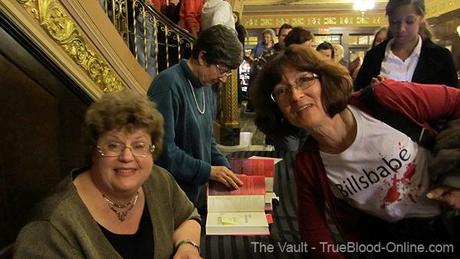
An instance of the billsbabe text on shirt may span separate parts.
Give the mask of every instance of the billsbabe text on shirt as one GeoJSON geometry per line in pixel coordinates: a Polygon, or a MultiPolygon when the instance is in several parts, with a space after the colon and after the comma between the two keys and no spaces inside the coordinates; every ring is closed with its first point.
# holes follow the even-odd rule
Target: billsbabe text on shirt
{"type": "Polygon", "coordinates": [[[373,184],[378,183],[382,179],[384,179],[392,174],[392,172],[395,172],[402,167],[402,161],[407,161],[411,158],[406,149],[402,149],[399,153],[399,157],[390,159],[388,160],[382,157],[382,165],[378,166],[375,170],[368,170],[362,169],[363,175],[358,177],[357,180],[353,175],[342,182],[344,184],[336,184],[337,188],[344,197],[348,197],[360,191],[369,187],[373,184]]]}

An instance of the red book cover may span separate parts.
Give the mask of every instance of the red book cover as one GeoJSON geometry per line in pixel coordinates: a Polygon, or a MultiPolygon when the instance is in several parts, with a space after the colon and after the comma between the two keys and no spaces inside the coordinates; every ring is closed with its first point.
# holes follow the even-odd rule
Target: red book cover
{"type": "Polygon", "coordinates": [[[234,158],[229,160],[232,171],[239,174],[244,174],[253,176],[258,175],[268,177],[274,177],[274,173],[275,169],[274,165],[274,161],[270,159],[256,159],[238,158],[234,158]]]}
{"type": "Polygon", "coordinates": [[[235,190],[230,189],[220,182],[212,181],[209,182],[208,195],[265,195],[265,176],[258,176],[238,175],[238,178],[244,183],[239,189],[235,190]]]}

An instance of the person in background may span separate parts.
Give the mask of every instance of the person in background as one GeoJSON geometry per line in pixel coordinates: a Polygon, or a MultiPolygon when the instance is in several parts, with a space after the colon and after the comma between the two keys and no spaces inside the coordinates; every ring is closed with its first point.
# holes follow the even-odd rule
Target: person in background
{"type": "Polygon", "coordinates": [[[165,9],[167,6],[168,5],[167,0],[146,0],[146,4],[147,4],[153,7],[158,11],[162,13],[164,13],[165,9]]]}
{"type": "Polygon", "coordinates": [[[272,48],[274,44],[275,32],[271,29],[264,29],[262,33],[262,40],[258,42],[256,46],[253,49],[250,55],[250,59],[254,60],[262,56],[263,52],[272,48]]]}
{"type": "MultiPolygon", "coordinates": [[[[271,29],[265,29],[262,33],[263,40],[257,43],[257,44],[252,50],[248,58],[248,59],[251,64],[251,69],[249,83],[247,92],[249,92],[252,83],[256,76],[260,66],[267,61],[264,59],[270,56],[274,53],[273,45],[274,47],[274,42],[275,32],[271,29]]],[[[252,113],[253,111],[252,104],[249,98],[246,106],[244,111],[247,113],[252,113]]]]}
{"type": "Polygon", "coordinates": [[[328,42],[321,42],[316,48],[316,50],[320,53],[327,59],[331,60],[335,62],[335,52],[334,48],[332,44],[328,42]]]}
{"type": "Polygon", "coordinates": [[[190,32],[190,34],[196,38],[201,30],[201,18],[204,2],[204,0],[181,0],[180,6],[179,17],[179,26],[184,29],[190,32]]]}
{"type": "Polygon", "coordinates": [[[228,1],[222,0],[205,0],[203,7],[201,18],[201,29],[204,30],[215,25],[220,24],[224,25],[236,32],[235,27],[235,21],[233,17],[233,12],[232,7],[228,1]]]}
{"type": "MultiPolygon", "coordinates": [[[[297,155],[295,163],[298,204],[299,228],[301,237],[309,246],[320,247],[326,244],[353,242],[364,244],[380,242],[384,246],[389,242],[396,244],[408,243],[413,244],[451,244],[451,238],[441,216],[441,203],[456,209],[460,208],[460,189],[446,187],[440,196],[436,195],[438,188],[432,189],[428,168],[429,151],[401,132],[374,117],[362,99],[361,92],[352,93],[352,81],[346,69],[337,63],[325,61],[316,50],[302,46],[292,46],[273,58],[261,71],[251,94],[254,98],[257,127],[264,133],[285,136],[300,128],[311,135],[297,155]]],[[[373,92],[377,101],[390,110],[425,128],[431,134],[437,134],[427,123],[440,118],[460,119],[460,90],[442,85],[425,85],[388,80],[374,84],[373,92]]],[[[387,253],[371,253],[368,258],[449,258],[449,253],[387,253]]],[[[349,258],[338,249],[323,250],[310,250],[312,258],[349,258]]],[[[460,251],[455,250],[457,257],[460,251]]]]}
{"type": "Polygon", "coordinates": [[[281,25],[278,31],[278,42],[275,44],[274,44],[273,48],[275,52],[278,52],[284,49],[285,45],[285,43],[284,41],[289,32],[293,29],[292,25],[285,23],[281,25]]]}
{"type": "Polygon", "coordinates": [[[22,228],[17,238],[14,258],[173,258],[199,258],[200,226],[200,218],[196,210],[185,194],[166,170],[153,164],[155,157],[162,151],[163,133],[163,118],[147,97],[126,90],[105,95],[90,106],[85,117],[86,135],[91,162],[89,166],[74,170],[57,186],[57,190],[38,205],[33,220],[22,228]]]}
{"type": "Polygon", "coordinates": [[[387,27],[381,27],[375,32],[373,41],[371,47],[372,48],[386,40],[388,36],[388,31],[387,27]]]}
{"type": "Polygon", "coordinates": [[[233,31],[224,25],[216,25],[203,31],[193,45],[192,55],[189,60],[183,60],[179,63],[161,72],[153,81],[147,93],[151,100],[156,103],[165,120],[165,130],[164,151],[156,160],[157,164],[167,169],[173,176],[192,202],[196,205],[200,213],[205,212],[205,204],[199,199],[203,186],[210,180],[220,182],[232,189],[237,189],[242,183],[229,168],[229,163],[217,148],[212,134],[214,114],[213,110],[215,99],[210,86],[218,82],[225,82],[230,74],[231,69],[237,68],[242,61],[243,55],[242,47],[233,31]]]}
{"type": "Polygon", "coordinates": [[[298,26],[293,28],[292,29],[288,34],[286,37],[284,42],[285,46],[289,46],[293,44],[303,45],[307,47],[313,47],[314,39],[314,37],[312,33],[302,27],[298,26]]]}
{"type": "MultiPolygon", "coordinates": [[[[359,55],[355,55],[357,56],[348,64],[348,69],[349,73],[353,80],[355,80],[358,74],[362,64],[362,59],[359,55]]],[[[352,58],[353,54],[349,56],[352,58]]]]}
{"type": "Polygon", "coordinates": [[[163,13],[173,22],[176,24],[179,24],[180,16],[180,12],[181,0],[169,0],[167,5],[164,9],[163,13]]]}
{"type": "MultiPolygon", "coordinates": [[[[238,104],[241,105],[243,98],[243,89],[246,85],[246,72],[245,74],[246,67],[245,63],[248,61],[244,60],[237,70],[238,82],[238,104]]],[[[244,26],[241,24],[239,14],[239,13],[235,11],[234,10],[233,15],[235,22],[235,31],[236,29],[238,39],[242,45],[244,51],[245,41],[247,36],[247,32],[244,26]]]]}
{"type": "MultiPolygon", "coordinates": [[[[354,82],[356,79],[363,62],[363,59],[358,54],[352,61],[350,55],[350,62],[348,65],[348,69],[351,76],[354,82]]],[[[374,38],[371,45],[371,49],[373,48],[387,39],[388,31],[387,27],[380,27],[374,34],[374,38]]]]}
{"type": "Polygon", "coordinates": [[[233,14],[233,15],[235,22],[235,29],[237,33],[238,38],[244,49],[245,41],[245,40],[247,36],[247,31],[245,27],[241,24],[239,13],[234,11],[233,14]]]}
{"type": "Polygon", "coordinates": [[[428,29],[425,19],[425,6],[423,0],[390,0],[386,6],[386,12],[389,22],[389,39],[376,46],[367,52],[360,70],[354,83],[356,91],[369,85],[372,79],[380,75],[386,78],[395,80],[431,84],[444,84],[450,86],[456,87],[458,82],[452,55],[448,49],[440,47],[431,41],[431,33],[428,29]]]}
{"type": "Polygon", "coordinates": [[[340,44],[334,44],[335,61],[336,62],[344,66],[345,67],[349,66],[348,65],[347,61],[344,58],[344,49],[342,45],[340,44]]]}
{"type": "MultiPolygon", "coordinates": [[[[250,91],[250,86],[255,80],[259,71],[260,71],[263,66],[272,55],[281,50],[284,49],[285,43],[284,45],[284,40],[288,33],[292,30],[292,26],[289,24],[284,24],[279,28],[278,39],[278,43],[274,44],[272,48],[268,48],[264,50],[261,56],[252,62],[252,64],[249,77],[249,81],[248,92],[250,91]]],[[[253,112],[252,104],[249,98],[246,107],[245,112],[249,113],[253,112]]],[[[273,144],[270,140],[265,144],[273,144]]]]}

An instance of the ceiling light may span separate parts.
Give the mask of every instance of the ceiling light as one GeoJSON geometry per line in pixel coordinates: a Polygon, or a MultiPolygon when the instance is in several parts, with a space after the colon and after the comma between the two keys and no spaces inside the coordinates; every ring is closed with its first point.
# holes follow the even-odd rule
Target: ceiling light
{"type": "Polygon", "coordinates": [[[364,12],[368,10],[373,9],[375,5],[375,0],[354,0],[353,9],[359,11],[364,12]]]}

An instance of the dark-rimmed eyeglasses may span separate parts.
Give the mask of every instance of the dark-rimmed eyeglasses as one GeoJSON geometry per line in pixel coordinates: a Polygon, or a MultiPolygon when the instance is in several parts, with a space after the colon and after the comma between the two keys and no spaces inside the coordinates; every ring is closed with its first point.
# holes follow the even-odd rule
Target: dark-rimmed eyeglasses
{"type": "Polygon", "coordinates": [[[130,145],[127,145],[123,143],[115,142],[111,142],[109,143],[96,146],[97,150],[102,157],[117,157],[121,155],[127,147],[131,151],[132,155],[136,157],[146,157],[152,154],[155,149],[155,145],[151,145],[144,142],[135,142],[130,145]]]}
{"type": "Polygon", "coordinates": [[[314,84],[315,80],[319,78],[320,77],[316,74],[313,74],[309,75],[303,75],[296,79],[295,81],[295,85],[289,85],[279,84],[275,86],[271,94],[271,98],[274,102],[285,101],[289,99],[292,94],[293,90],[293,88],[299,89],[303,91],[307,89],[314,84]]]}
{"type": "Polygon", "coordinates": [[[231,76],[232,73],[230,69],[222,65],[216,64],[216,67],[218,71],[220,74],[228,77],[231,76]]]}

